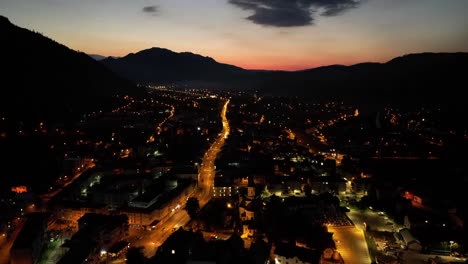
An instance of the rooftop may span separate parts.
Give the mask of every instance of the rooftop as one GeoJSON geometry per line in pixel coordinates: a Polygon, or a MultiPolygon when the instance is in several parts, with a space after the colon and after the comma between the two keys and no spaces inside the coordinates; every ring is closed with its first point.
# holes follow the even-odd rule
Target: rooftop
{"type": "Polygon", "coordinates": [[[285,257],[289,259],[296,257],[303,262],[318,264],[320,260],[321,254],[322,253],[315,250],[299,247],[286,243],[285,243],[280,242],[275,244],[275,249],[274,254],[276,255],[285,257]]]}

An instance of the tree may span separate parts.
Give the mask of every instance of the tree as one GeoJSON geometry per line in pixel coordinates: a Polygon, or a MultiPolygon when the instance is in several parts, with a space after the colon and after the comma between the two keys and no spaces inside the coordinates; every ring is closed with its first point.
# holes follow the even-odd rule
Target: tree
{"type": "Polygon", "coordinates": [[[130,247],[132,248],[128,249],[126,256],[127,261],[125,262],[128,264],[138,264],[145,263],[147,259],[145,257],[142,250],[144,249],[141,247],[130,247]]]}
{"type": "Polygon", "coordinates": [[[198,199],[195,197],[190,197],[187,201],[185,208],[184,208],[192,219],[196,217],[200,210],[200,207],[198,199]]]}

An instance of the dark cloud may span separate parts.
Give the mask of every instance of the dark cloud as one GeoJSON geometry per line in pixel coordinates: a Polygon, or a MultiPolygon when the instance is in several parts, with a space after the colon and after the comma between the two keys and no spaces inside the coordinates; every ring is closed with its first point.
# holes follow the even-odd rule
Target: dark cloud
{"type": "Polygon", "coordinates": [[[283,27],[305,26],[313,24],[314,20],[317,15],[328,16],[335,16],[340,14],[349,9],[357,7],[363,0],[229,0],[230,3],[243,9],[253,11],[253,15],[246,18],[254,23],[268,26],[283,27]]]}
{"type": "Polygon", "coordinates": [[[158,12],[158,6],[146,6],[142,8],[142,11],[146,13],[154,14],[158,12]]]}

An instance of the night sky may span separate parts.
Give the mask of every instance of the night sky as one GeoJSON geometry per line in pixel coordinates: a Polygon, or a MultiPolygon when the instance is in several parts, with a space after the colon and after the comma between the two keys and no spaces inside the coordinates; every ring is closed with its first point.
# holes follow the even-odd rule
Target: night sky
{"type": "Polygon", "coordinates": [[[218,61],[252,69],[273,69],[294,70],[332,64],[350,64],[367,61],[382,62],[407,53],[468,51],[468,0],[156,0],[26,0],[0,0],[0,15],[6,16],[17,25],[40,32],[49,37],[74,49],[88,53],[109,56],[123,56],[129,53],[152,47],[161,47],[179,52],[188,51],[212,57],[218,61]]]}

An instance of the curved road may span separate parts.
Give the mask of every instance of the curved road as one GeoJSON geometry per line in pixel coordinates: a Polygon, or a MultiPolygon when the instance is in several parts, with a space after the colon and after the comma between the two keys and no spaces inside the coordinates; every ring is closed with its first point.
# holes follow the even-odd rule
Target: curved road
{"type": "MultiPolygon", "coordinates": [[[[211,198],[215,174],[214,162],[218,154],[221,150],[230,132],[229,123],[226,117],[227,110],[230,100],[227,100],[224,104],[220,114],[221,116],[223,127],[222,131],[219,136],[205,154],[202,161],[202,165],[199,169],[198,180],[198,187],[193,195],[198,198],[201,208],[206,205],[211,198]]],[[[157,249],[177,228],[185,226],[190,220],[190,218],[181,205],[180,209],[174,211],[172,215],[165,220],[161,221],[154,230],[145,232],[140,239],[131,244],[133,246],[137,247],[141,246],[144,247],[143,253],[144,251],[145,256],[150,257],[154,255],[157,249]]]]}

